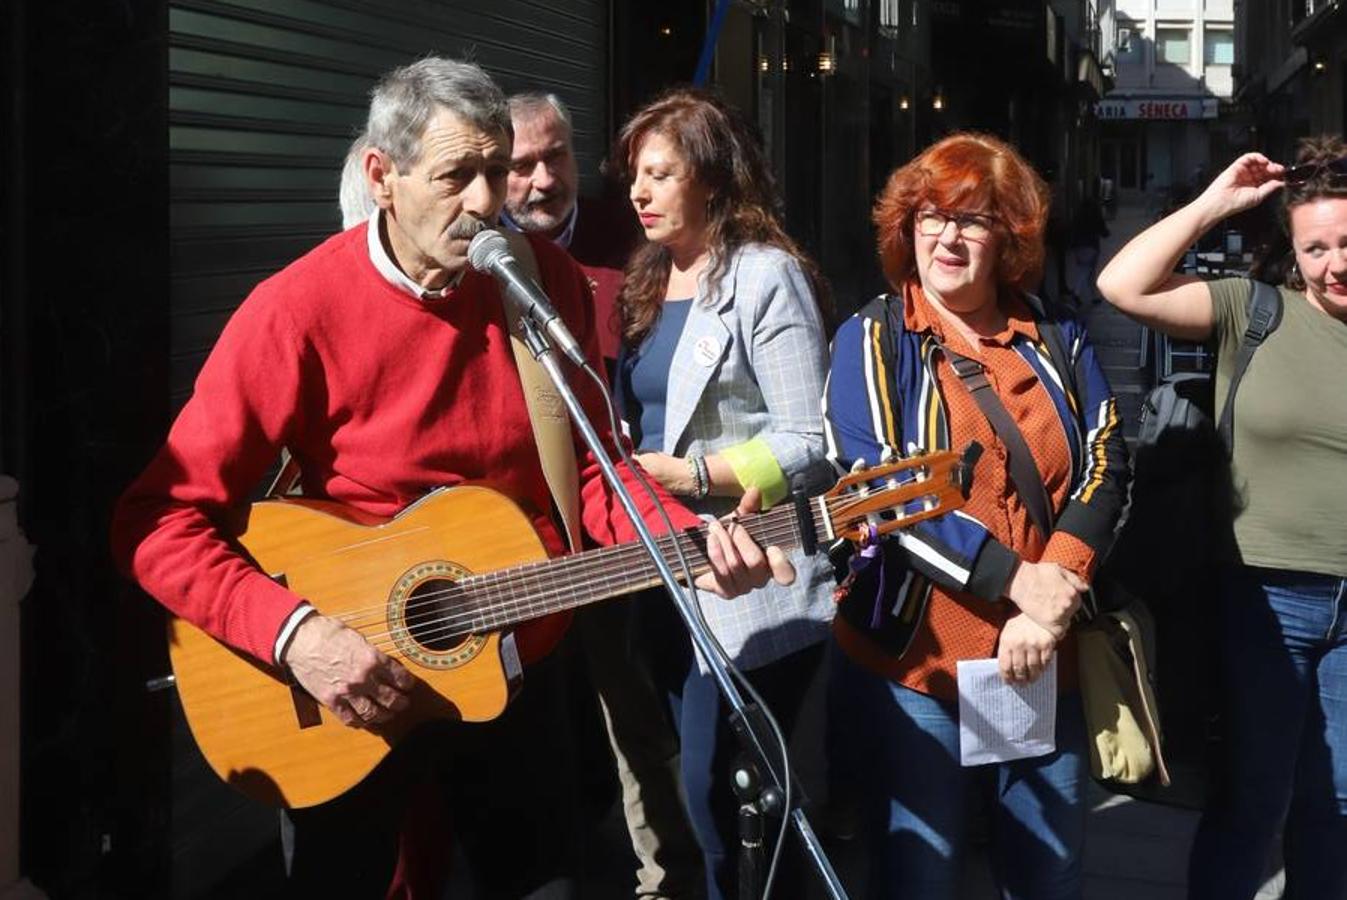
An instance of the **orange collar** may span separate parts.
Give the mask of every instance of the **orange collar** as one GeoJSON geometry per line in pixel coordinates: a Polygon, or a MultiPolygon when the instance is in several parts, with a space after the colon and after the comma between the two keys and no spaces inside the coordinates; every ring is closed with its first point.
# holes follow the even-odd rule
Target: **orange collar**
{"type": "MultiPolygon", "coordinates": [[[[918,333],[931,332],[942,344],[952,340],[959,345],[967,345],[961,333],[947,327],[947,323],[925,295],[919,283],[909,281],[904,284],[903,295],[903,307],[904,323],[907,330],[918,333]]],[[[1038,330],[1028,307],[1016,290],[1002,286],[998,293],[998,302],[1007,319],[1007,326],[995,335],[981,337],[982,343],[1008,347],[1018,334],[1036,343],[1039,339],[1038,330]]]]}

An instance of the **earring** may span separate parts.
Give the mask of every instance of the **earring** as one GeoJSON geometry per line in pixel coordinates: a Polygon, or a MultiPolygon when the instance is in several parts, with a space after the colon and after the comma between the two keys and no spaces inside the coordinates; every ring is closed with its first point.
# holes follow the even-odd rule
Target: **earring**
{"type": "Polygon", "coordinates": [[[1298,267],[1298,263],[1293,260],[1287,273],[1285,281],[1287,286],[1294,290],[1303,291],[1306,287],[1306,283],[1298,267]]]}

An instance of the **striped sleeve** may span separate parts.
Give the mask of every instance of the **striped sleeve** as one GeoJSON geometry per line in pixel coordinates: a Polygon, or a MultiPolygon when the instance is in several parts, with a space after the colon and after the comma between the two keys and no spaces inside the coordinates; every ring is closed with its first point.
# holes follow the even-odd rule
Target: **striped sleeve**
{"type": "Polygon", "coordinates": [[[870,466],[896,454],[899,443],[894,404],[890,395],[893,385],[881,344],[882,324],[879,320],[857,314],[842,324],[833,340],[831,367],[824,387],[823,409],[827,458],[841,474],[846,474],[858,460],[870,466]]]}
{"type": "MultiPolygon", "coordinates": [[[[901,396],[924,397],[930,394],[930,385],[908,384],[913,379],[925,379],[925,366],[915,365],[896,370],[897,362],[884,351],[889,341],[884,320],[862,311],[841,325],[833,341],[831,366],[824,397],[825,437],[828,460],[844,475],[859,461],[871,467],[892,456],[905,455],[917,448],[903,443],[901,396]]],[[[909,565],[946,589],[969,592],[993,602],[999,599],[1019,557],[994,538],[981,522],[959,510],[924,521],[900,532],[885,546],[902,551],[909,565]]]]}
{"type": "Polygon", "coordinates": [[[1066,507],[1059,518],[1056,530],[1074,536],[1101,556],[1112,542],[1115,527],[1126,499],[1129,476],[1128,454],[1117,402],[1083,328],[1077,328],[1073,337],[1072,353],[1082,409],[1083,435],[1083,461],[1066,507]]]}

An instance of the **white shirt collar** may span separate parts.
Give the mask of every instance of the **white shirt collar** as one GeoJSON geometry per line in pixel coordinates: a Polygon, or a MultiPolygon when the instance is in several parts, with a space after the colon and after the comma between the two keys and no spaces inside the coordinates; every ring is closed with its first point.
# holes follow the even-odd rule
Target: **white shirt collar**
{"type": "Polygon", "coordinates": [[[382,276],[391,284],[418,300],[436,300],[443,299],[447,291],[456,286],[463,276],[461,272],[445,287],[433,291],[424,289],[399,268],[387,251],[381,238],[382,217],[385,211],[381,208],[376,208],[368,221],[367,236],[368,252],[372,263],[382,276]]]}
{"type": "MultiPolygon", "coordinates": [[[[578,198],[576,203],[572,207],[563,230],[551,241],[563,249],[568,249],[572,241],[578,217],[578,198]]],[[[501,223],[514,230],[520,232],[526,231],[509,214],[507,210],[501,209],[501,223]]]]}

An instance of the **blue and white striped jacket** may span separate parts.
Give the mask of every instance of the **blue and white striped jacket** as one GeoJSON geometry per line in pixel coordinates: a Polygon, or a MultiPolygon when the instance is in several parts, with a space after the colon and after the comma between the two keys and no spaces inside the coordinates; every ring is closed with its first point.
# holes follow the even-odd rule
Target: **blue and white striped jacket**
{"type": "MultiPolygon", "coordinates": [[[[858,459],[873,467],[888,457],[950,448],[950,429],[935,363],[943,353],[931,334],[905,330],[902,297],[882,294],[841,325],[832,344],[832,362],[824,398],[826,453],[839,472],[848,472],[858,459]]],[[[1055,511],[1055,528],[1074,535],[1102,556],[1110,545],[1126,497],[1128,459],[1116,402],[1081,324],[1065,316],[1040,314],[1041,304],[1033,297],[1025,299],[1039,321],[1039,342],[1017,334],[1013,346],[1026,359],[1047,390],[1069,439],[1072,483],[1064,508],[1055,511]],[[1052,353],[1053,327],[1059,340],[1056,354],[1052,353]]],[[[881,604],[888,616],[902,618],[873,628],[868,618],[872,597],[851,607],[867,611],[863,621],[848,613],[848,603],[840,611],[850,622],[869,631],[892,652],[902,653],[921,619],[932,583],[993,602],[998,601],[1018,557],[973,516],[958,510],[902,530],[886,545],[885,582],[896,595],[881,604]],[[899,596],[910,589],[922,592],[920,597],[899,596]],[[925,577],[906,577],[910,571],[925,577]]],[[[995,462],[987,455],[981,465],[995,462]]]]}

